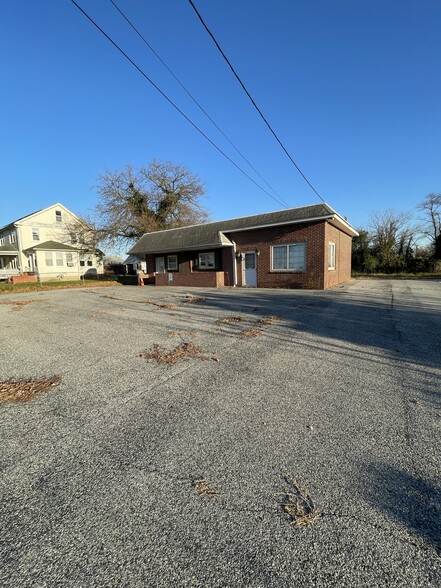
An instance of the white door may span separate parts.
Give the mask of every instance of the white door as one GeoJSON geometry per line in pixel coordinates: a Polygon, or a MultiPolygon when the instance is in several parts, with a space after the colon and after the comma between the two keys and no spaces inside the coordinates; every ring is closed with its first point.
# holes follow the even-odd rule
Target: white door
{"type": "Polygon", "coordinates": [[[163,257],[157,257],[155,260],[155,265],[156,273],[165,273],[165,258],[163,257]]]}
{"type": "Polygon", "coordinates": [[[244,252],[243,273],[243,285],[247,287],[257,287],[256,253],[255,252],[244,252]]]}

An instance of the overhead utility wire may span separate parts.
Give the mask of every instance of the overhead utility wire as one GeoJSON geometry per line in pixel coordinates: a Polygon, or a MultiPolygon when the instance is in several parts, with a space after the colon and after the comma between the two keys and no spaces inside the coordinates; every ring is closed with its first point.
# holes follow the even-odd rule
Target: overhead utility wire
{"type": "Polygon", "coordinates": [[[150,79],[147,75],[117,44],[77,3],[75,0],[70,0],[76,7],[106,38],[135,68],[182,116],[218,151],[237,169],[246,177],[271,198],[283,206],[286,206],[261,186],[238,165],[200,129],[163,91],[150,79]]]}
{"type": "Polygon", "coordinates": [[[254,166],[236,146],[223,131],[197,100],[179,79],[172,70],[130,20],[113,0],[108,0],[110,2],[150,50],[157,58],[167,70],[186,93],[197,106],[223,136],[250,167],[261,179],[272,192],[288,207],[289,206],[280,195],[266,180],[254,166]]]}
{"type": "Polygon", "coordinates": [[[208,27],[196,7],[192,0],[188,0],[206,31],[212,39],[219,51],[246,94],[261,117],[283,150],[297,170],[309,186],[324,203],[325,201],[308,179],[285,147],[259,108],[232,65],[217,41],[213,34],[208,27]]]}

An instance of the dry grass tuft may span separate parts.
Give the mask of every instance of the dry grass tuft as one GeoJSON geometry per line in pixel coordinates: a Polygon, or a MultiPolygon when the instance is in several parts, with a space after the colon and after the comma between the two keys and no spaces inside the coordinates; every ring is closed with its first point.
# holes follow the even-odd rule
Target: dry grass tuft
{"type": "Polygon", "coordinates": [[[208,498],[213,498],[218,495],[218,493],[208,480],[197,480],[193,482],[193,486],[196,492],[200,496],[204,496],[208,498]]]}
{"type": "Polygon", "coordinates": [[[266,325],[273,324],[279,320],[280,320],[280,317],[276,315],[271,315],[271,316],[260,318],[256,323],[257,325],[262,326],[266,325]]]}
{"type": "Polygon", "coordinates": [[[262,332],[256,329],[247,329],[240,332],[236,335],[237,337],[246,338],[253,338],[257,337],[262,336],[262,332]]]}
{"type": "Polygon", "coordinates": [[[153,360],[158,363],[175,364],[184,359],[194,359],[209,360],[210,358],[204,354],[202,349],[191,342],[184,342],[172,349],[168,350],[160,344],[154,344],[151,350],[146,350],[139,356],[149,360],[153,360]]]}
{"type": "Polygon", "coordinates": [[[236,316],[231,316],[220,319],[219,318],[216,322],[219,324],[232,323],[238,323],[243,321],[244,320],[241,316],[235,315],[236,316]]]}
{"type": "Polygon", "coordinates": [[[0,304],[7,304],[12,305],[12,311],[22,311],[24,308],[26,306],[33,303],[37,303],[42,302],[48,300],[44,298],[40,298],[42,299],[19,300],[15,301],[0,301],[0,304]]]}
{"type": "Polygon", "coordinates": [[[282,509],[291,519],[292,524],[301,527],[311,526],[321,515],[307,489],[303,487],[296,482],[288,478],[288,476],[284,476],[285,480],[292,489],[292,493],[287,493],[282,500],[282,509]]]}
{"type": "Polygon", "coordinates": [[[183,304],[196,304],[204,301],[207,299],[204,297],[194,297],[190,296],[192,297],[187,297],[183,304]]]}
{"type": "Polygon", "coordinates": [[[24,402],[30,400],[35,396],[44,393],[50,388],[59,385],[62,379],[60,375],[55,375],[50,377],[14,380],[13,378],[0,383],[0,403],[13,402],[24,402]]]}
{"type": "Polygon", "coordinates": [[[163,304],[157,304],[157,307],[160,309],[170,309],[175,308],[180,305],[173,303],[167,303],[163,304]]]}

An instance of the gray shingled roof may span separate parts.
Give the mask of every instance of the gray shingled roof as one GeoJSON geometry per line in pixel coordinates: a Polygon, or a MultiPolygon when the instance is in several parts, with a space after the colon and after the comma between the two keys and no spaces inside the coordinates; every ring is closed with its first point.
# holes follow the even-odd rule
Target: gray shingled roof
{"type": "Polygon", "coordinates": [[[309,206],[289,209],[227,220],[149,233],[144,234],[128,253],[133,255],[151,253],[158,253],[168,251],[176,251],[194,248],[233,246],[228,237],[228,233],[234,231],[269,225],[285,224],[316,219],[323,219],[335,216],[341,218],[333,209],[326,204],[317,204],[309,206]]]}
{"type": "Polygon", "coordinates": [[[12,245],[8,244],[9,245],[0,246],[0,256],[1,254],[8,255],[16,255],[18,254],[18,250],[12,245]]]}
{"type": "Polygon", "coordinates": [[[72,251],[76,251],[79,249],[59,242],[53,241],[45,241],[47,242],[40,243],[27,248],[27,251],[32,250],[53,250],[72,251]]]}

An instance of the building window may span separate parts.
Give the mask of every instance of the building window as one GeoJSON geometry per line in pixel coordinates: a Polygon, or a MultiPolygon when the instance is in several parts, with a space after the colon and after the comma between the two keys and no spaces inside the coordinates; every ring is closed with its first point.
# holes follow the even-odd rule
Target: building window
{"type": "Polygon", "coordinates": [[[57,222],[62,222],[62,211],[58,210],[56,210],[55,213],[55,217],[57,222]]]}
{"type": "Polygon", "coordinates": [[[306,243],[296,243],[292,244],[272,247],[272,270],[279,271],[306,271],[306,243]]]}
{"type": "Polygon", "coordinates": [[[69,267],[73,267],[73,254],[71,253],[66,253],[66,265],[69,267]]]}
{"type": "Polygon", "coordinates": [[[11,244],[16,242],[16,236],[15,232],[12,232],[10,235],[9,240],[11,244]]]}
{"type": "Polygon", "coordinates": [[[80,260],[80,267],[84,267],[85,266],[85,262],[84,260],[80,260]]]}
{"type": "Polygon", "coordinates": [[[64,265],[63,254],[62,252],[56,252],[56,265],[59,266],[59,267],[64,265]]]}
{"type": "Polygon", "coordinates": [[[45,265],[48,266],[53,266],[53,257],[52,252],[45,252],[45,265]]]}
{"type": "Polygon", "coordinates": [[[335,244],[331,242],[329,242],[328,247],[328,270],[334,270],[335,268],[335,244]]]}
{"type": "Polygon", "coordinates": [[[76,234],[74,233],[70,233],[70,239],[72,244],[74,244],[78,243],[78,238],[76,234]]]}
{"type": "Polygon", "coordinates": [[[33,240],[39,241],[40,240],[39,233],[39,229],[37,228],[33,228],[32,231],[32,236],[33,240]]]}
{"type": "Polygon", "coordinates": [[[4,244],[4,238],[0,238],[0,246],[3,246],[4,244]]]}
{"type": "Polygon", "coordinates": [[[215,267],[215,253],[213,252],[209,252],[207,253],[199,253],[199,269],[214,269],[215,267]]]}
{"type": "Polygon", "coordinates": [[[167,257],[167,264],[168,270],[178,270],[178,260],[177,255],[170,255],[168,256],[167,257]]]}
{"type": "Polygon", "coordinates": [[[91,267],[93,264],[94,263],[90,260],[87,261],[87,266],[91,267]]]}

